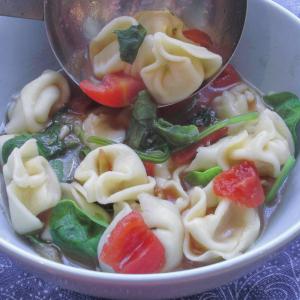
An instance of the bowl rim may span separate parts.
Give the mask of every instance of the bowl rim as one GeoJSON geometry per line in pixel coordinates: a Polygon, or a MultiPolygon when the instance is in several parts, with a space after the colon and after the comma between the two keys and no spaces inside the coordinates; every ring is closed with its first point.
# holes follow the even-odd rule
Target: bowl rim
{"type": "MultiPolygon", "coordinates": [[[[300,220],[299,222],[281,234],[274,240],[268,242],[239,256],[226,261],[222,261],[217,263],[192,269],[176,271],[167,273],[147,274],[122,274],[101,272],[97,271],[78,268],[55,262],[42,257],[37,254],[30,253],[12,244],[0,237],[0,250],[19,261],[31,266],[33,268],[50,273],[50,270],[55,272],[56,276],[61,274],[70,275],[77,277],[84,277],[109,283],[116,282],[130,284],[148,283],[155,282],[158,284],[168,283],[175,280],[186,280],[190,278],[194,278],[209,277],[216,273],[223,274],[234,270],[255,262],[279,249],[284,246],[290,241],[295,238],[300,234],[300,220]]],[[[260,0],[272,6],[283,14],[288,18],[292,20],[300,26],[300,19],[295,15],[277,3],[271,0],[260,0]]]]}

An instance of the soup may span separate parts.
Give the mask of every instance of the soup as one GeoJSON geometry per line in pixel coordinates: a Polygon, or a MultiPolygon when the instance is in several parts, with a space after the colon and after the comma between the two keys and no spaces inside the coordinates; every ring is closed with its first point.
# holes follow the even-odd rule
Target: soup
{"type": "Polygon", "coordinates": [[[125,16],[111,20],[90,43],[89,54],[95,77],[81,80],[81,91],[71,86],[62,73],[48,70],[24,87],[8,109],[4,132],[0,139],[2,171],[12,226],[16,232],[28,240],[39,254],[59,262],[100,271],[134,274],[156,273],[197,267],[240,255],[254,243],[265,226],[278,201],[278,194],[295,163],[295,129],[298,123],[299,98],[289,92],[264,96],[244,80],[232,66],[228,66],[222,74],[200,93],[195,92],[204,82],[216,74],[222,66],[222,57],[215,53],[213,42],[207,34],[197,29],[186,28],[182,20],[167,11],[143,11],[133,17],[125,16]]]}

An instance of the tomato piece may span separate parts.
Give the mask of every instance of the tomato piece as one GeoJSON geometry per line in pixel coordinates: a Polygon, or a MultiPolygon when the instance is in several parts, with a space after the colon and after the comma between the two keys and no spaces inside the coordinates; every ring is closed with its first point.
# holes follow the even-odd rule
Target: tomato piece
{"type": "Polygon", "coordinates": [[[265,198],[264,191],[260,180],[259,175],[254,163],[249,161],[245,161],[234,167],[222,173],[216,177],[213,183],[213,189],[216,195],[227,198],[230,200],[235,201],[250,208],[254,208],[260,206],[264,202],[265,198]]]}
{"type": "Polygon", "coordinates": [[[202,147],[208,146],[215,143],[222,138],[228,135],[228,128],[225,127],[217,131],[206,137],[197,143],[190,146],[182,150],[177,151],[172,154],[172,158],[173,162],[177,165],[184,165],[190,163],[195,157],[197,153],[197,148],[202,147]]]}
{"type": "Polygon", "coordinates": [[[155,175],[155,164],[147,161],[145,161],[143,162],[146,170],[147,175],[150,176],[154,177],[155,175]]]}
{"type": "Polygon", "coordinates": [[[222,73],[215,79],[211,85],[212,88],[217,89],[223,89],[228,88],[241,81],[241,77],[232,65],[228,65],[222,73]]]}
{"type": "Polygon", "coordinates": [[[160,241],[146,225],[140,213],[135,210],[124,217],[111,232],[105,245],[104,245],[99,257],[100,261],[112,267],[116,272],[128,274],[143,274],[160,272],[165,263],[165,251],[160,241]]]}
{"type": "Polygon", "coordinates": [[[201,46],[206,48],[211,49],[213,45],[213,41],[212,40],[208,34],[198,29],[188,29],[183,31],[184,36],[188,39],[197,44],[201,45],[201,46]]]}
{"type": "Polygon", "coordinates": [[[83,92],[93,100],[105,106],[117,108],[124,107],[128,106],[133,103],[139,92],[146,88],[142,80],[142,79],[133,77],[122,73],[118,73],[112,74],[105,75],[102,81],[95,83],[90,80],[84,80],[80,83],[80,87],[83,92]]]}

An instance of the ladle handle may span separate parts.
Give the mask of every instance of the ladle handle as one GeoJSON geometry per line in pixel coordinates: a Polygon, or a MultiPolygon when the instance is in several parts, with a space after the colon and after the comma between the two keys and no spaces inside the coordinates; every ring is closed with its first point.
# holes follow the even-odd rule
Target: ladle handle
{"type": "Polygon", "coordinates": [[[44,0],[0,0],[0,16],[6,16],[22,18],[39,20],[43,20],[44,18],[44,0]]]}

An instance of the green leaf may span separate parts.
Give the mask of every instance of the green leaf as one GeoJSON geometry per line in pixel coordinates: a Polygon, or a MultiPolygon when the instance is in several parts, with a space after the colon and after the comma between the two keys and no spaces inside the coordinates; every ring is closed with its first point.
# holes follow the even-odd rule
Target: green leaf
{"type": "Polygon", "coordinates": [[[132,116],[126,139],[129,146],[135,149],[139,149],[147,143],[147,138],[153,134],[153,124],[157,117],[157,109],[156,105],[152,101],[150,95],[147,91],[140,92],[136,101],[133,108],[132,116]]]}
{"type": "Polygon", "coordinates": [[[166,142],[170,145],[178,147],[193,143],[197,139],[199,135],[199,131],[197,127],[194,125],[188,125],[184,126],[180,125],[174,125],[162,119],[160,119],[154,123],[154,127],[157,133],[166,140],[166,142]]]}
{"type": "Polygon", "coordinates": [[[267,103],[268,104],[272,106],[277,106],[282,104],[285,102],[290,100],[291,99],[298,99],[297,95],[294,94],[290,92],[283,92],[279,93],[274,93],[269,95],[265,95],[264,98],[264,99],[267,103]]]}
{"type": "Polygon", "coordinates": [[[52,210],[50,220],[50,231],[54,243],[67,253],[76,257],[84,259],[97,259],[97,248],[99,240],[105,229],[105,227],[101,225],[104,220],[95,221],[95,218],[91,219],[85,212],[81,210],[75,202],[71,200],[61,200],[52,210]]]}
{"type": "Polygon", "coordinates": [[[265,201],[266,203],[270,203],[275,199],[278,192],[281,187],[284,183],[284,182],[287,178],[295,166],[296,162],[295,158],[292,156],[290,156],[286,162],[279,175],[276,179],[275,182],[272,187],[267,196],[265,201]]]}
{"type": "Polygon", "coordinates": [[[20,135],[8,140],[8,141],[5,142],[2,148],[2,161],[5,163],[3,164],[7,163],[8,158],[9,156],[15,148],[19,148],[33,136],[30,135],[20,135]]]}
{"type": "Polygon", "coordinates": [[[147,161],[151,162],[155,164],[158,164],[166,162],[170,157],[170,151],[168,146],[166,145],[160,149],[150,149],[142,151],[140,150],[135,150],[136,152],[143,161],[147,161]]]}
{"type": "Polygon", "coordinates": [[[134,105],[132,116],[141,124],[145,126],[150,126],[157,115],[157,109],[156,105],[151,99],[151,97],[149,93],[145,90],[140,92],[136,101],[134,105]]]}
{"type": "Polygon", "coordinates": [[[171,145],[172,145],[174,150],[181,150],[191,145],[200,141],[206,137],[221,129],[235,124],[257,120],[259,116],[259,113],[255,112],[245,114],[233,117],[232,118],[223,120],[218,122],[204,130],[199,132],[197,127],[193,125],[185,126],[178,125],[174,125],[161,119],[155,125],[156,131],[171,145]]]}
{"type": "Polygon", "coordinates": [[[83,159],[84,158],[91,152],[91,150],[88,146],[84,146],[80,149],[80,153],[79,153],[81,158],[83,159]]]}
{"type": "Polygon", "coordinates": [[[147,34],[147,32],[145,28],[140,24],[138,25],[134,25],[129,28],[125,30],[118,30],[114,31],[114,32],[117,36],[119,44],[121,60],[131,64],[134,62],[137,56],[139,49],[143,42],[147,34]]]}
{"type": "Polygon", "coordinates": [[[273,108],[283,119],[287,125],[291,132],[294,140],[295,144],[298,144],[297,139],[297,129],[300,119],[300,102],[299,98],[295,95],[291,93],[287,92],[269,95],[264,97],[265,102],[273,108]]]}
{"type": "Polygon", "coordinates": [[[218,175],[223,172],[222,168],[218,167],[214,167],[202,172],[200,171],[192,171],[187,174],[184,179],[191,185],[194,186],[205,186],[210,182],[218,175]]]}
{"type": "Polygon", "coordinates": [[[64,124],[58,124],[57,122],[53,122],[44,132],[33,134],[29,134],[17,136],[9,140],[3,145],[2,152],[2,158],[4,163],[6,163],[9,156],[14,148],[19,148],[30,139],[36,139],[37,143],[39,154],[44,157],[48,160],[54,159],[66,153],[69,149],[73,149],[81,145],[80,139],[76,135],[71,132],[64,139],[60,139],[59,135],[64,124]]]}
{"type": "Polygon", "coordinates": [[[56,174],[60,182],[65,182],[64,169],[64,165],[62,160],[56,159],[57,160],[53,160],[49,161],[49,163],[52,168],[56,174]]]}
{"type": "Polygon", "coordinates": [[[87,138],[87,142],[90,143],[91,143],[101,146],[105,146],[114,144],[118,144],[117,143],[113,141],[106,138],[99,137],[95,136],[91,136],[87,138]]]}

